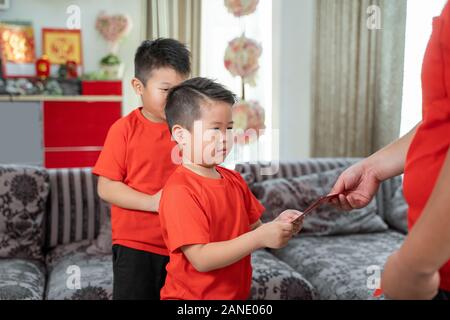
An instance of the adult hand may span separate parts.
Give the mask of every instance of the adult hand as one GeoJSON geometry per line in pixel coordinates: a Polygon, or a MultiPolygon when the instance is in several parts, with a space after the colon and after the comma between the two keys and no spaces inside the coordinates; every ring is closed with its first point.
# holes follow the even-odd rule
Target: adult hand
{"type": "Polygon", "coordinates": [[[365,163],[367,162],[363,160],[344,171],[338,179],[333,188],[330,194],[339,194],[339,198],[332,201],[332,204],[337,207],[344,210],[349,210],[362,208],[368,205],[377,192],[381,181],[378,177],[376,170],[365,163]]]}

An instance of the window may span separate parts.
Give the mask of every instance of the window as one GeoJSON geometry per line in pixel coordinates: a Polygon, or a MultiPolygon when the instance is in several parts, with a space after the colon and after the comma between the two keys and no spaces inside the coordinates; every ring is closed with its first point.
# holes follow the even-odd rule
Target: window
{"type": "Polygon", "coordinates": [[[405,58],[403,96],[402,116],[401,121],[401,135],[405,134],[413,128],[422,118],[422,104],[421,69],[424,55],[432,30],[432,18],[440,14],[447,0],[435,0],[431,1],[415,0],[408,0],[407,16],[406,35],[405,58]]]}
{"type": "MultiPolygon", "coordinates": [[[[241,93],[241,79],[231,75],[224,66],[224,56],[226,48],[231,40],[242,35],[245,29],[246,36],[255,40],[262,45],[262,55],[259,61],[260,65],[255,87],[246,86],[246,100],[257,100],[265,110],[266,122],[266,128],[272,128],[271,118],[272,114],[272,0],[260,0],[256,12],[250,15],[238,18],[229,13],[222,0],[203,0],[202,5],[202,22],[201,75],[218,81],[226,86],[240,97],[241,93]]],[[[228,165],[232,166],[229,162],[234,162],[256,160],[271,160],[271,150],[272,146],[270,133],[268,129],[266,134],[260,138],[258,154],[256,156],[254,147],[245,147],[238,151],[239,156],[231,157],[235,159],[228,160],[228,165]]],[[[235,152],[240,146],[235,146],[235,152]]]]}

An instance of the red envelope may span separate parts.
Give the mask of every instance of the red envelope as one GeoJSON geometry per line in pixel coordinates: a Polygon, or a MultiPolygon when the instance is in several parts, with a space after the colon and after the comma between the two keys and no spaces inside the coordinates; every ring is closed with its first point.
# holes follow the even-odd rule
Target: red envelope
{"type": "Polygon", "coordinates": [[[318,207],[324,204],[326,204],[339,197],[339,194],[332,194],[334,195],[330,195],[321,197],[304,210],[302,215],[298,215],[300,216],[291,222],[293,222],[297,221],[299,219],[308,215],[318,207]]]}

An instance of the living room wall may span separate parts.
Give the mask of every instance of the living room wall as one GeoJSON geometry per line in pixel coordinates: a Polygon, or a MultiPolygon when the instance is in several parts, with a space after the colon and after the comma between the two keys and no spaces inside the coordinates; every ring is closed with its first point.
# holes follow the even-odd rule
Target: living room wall
{"type": "Polygon", "coordinates": [[[121,44],[118,52],[119,56],[126,64],[124,76],[123,87],[124,100],[123,103],[123,114],[126,114],[138,106],[139,102],[131,88],[130,81],[134,73],[133,66],[133,59],[135,50],[144,37],[145,21],[145,1],[141,0],[129,0],[125,1],[109,0],[96,1],[88,0],[12,0],[10,3],[10,8],[4,11],[0,11],[0,20],[17,20],[30,21],[33,23],[35,34],[35,45],[37,58],[41,56],[41,29],[44,27],[65,28],[67,19],[69,15],[65,12],[70,5],[76,5],[80,7],[81,15],[82,42],[84,65],[84,72],[91,72],[97,70],[99,61],[107,52],[107,45],[95,28],[95,21],[98,14],[103,10],[108,14],[125,13],[129,15],[133,23],[133,28],[129,35],[125,38],[121,44]]]}

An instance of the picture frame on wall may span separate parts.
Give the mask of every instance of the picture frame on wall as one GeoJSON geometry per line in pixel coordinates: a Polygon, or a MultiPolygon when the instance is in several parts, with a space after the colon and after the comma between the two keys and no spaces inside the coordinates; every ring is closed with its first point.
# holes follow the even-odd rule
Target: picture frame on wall
{"type": "Polygon", "coordinates": [[[35,54],[35,49],[34,30],[31,22],[15,21],[0,21],[0,54],[2,70],[2,76],[5,78],[33,77],[36,75],[35,64],[36,57],[35,54]]]}
{"type": "Polygon", "coordinates": [[[10,5],[10,0],[0,0],[0,10],[5,10],[9,9],[10,5]]]}
{"type": "Polygon", "coordinates": [[[65,65],[69,61],[74,62],[76,65],[78,74],[82,74],[83,59],[82,54],[82,47],[81,30],[77,29],[68,29],[46,28],[42,28],[42,53],[48,57],[50,64],[50,75],[56,75],[61,65],[65,65]]]}

